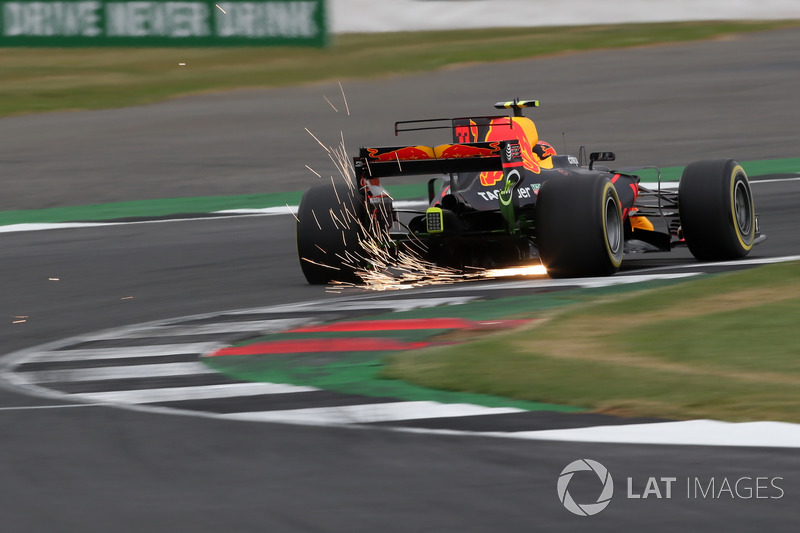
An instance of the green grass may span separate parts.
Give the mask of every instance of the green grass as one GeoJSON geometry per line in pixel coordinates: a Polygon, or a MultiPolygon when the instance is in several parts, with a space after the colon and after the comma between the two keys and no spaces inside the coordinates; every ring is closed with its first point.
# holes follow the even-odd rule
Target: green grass
{"type": "Polygon", "coordinates": [[[539,410],[569,412],[582,411],[576,407],[510,399],[505,397],[440,390],[420,386],[400,380],[381,379],[379,375],[381,368],[380,359],[391,352],[338,352],[334,354],[249,355],[245,356],[226,356],[207,358],[203,362],[213,369],[233,379],[255,382],[283,383],[315,387],[342,393],[384,398],[388,397],[409,401],[434,401],[444,403],[466,403],[491,407],[511,407],[528,410],[539,410]]]}
{"type": "Polygon", "coordinates": [[[64,49],[32,48],[6,49],[0,57],[0,116],[50,111],[109,108],[149,103],[188,94],[221,91],[249,87],[269,87],[427,71],[455,64],[509,60],[574,51],[607,48],[617,48],[706,39],[740,33],[800,26],[800,20],[786,21],[735,22],[704,22],[613,25],[586,27],[524,28],[412,33],[339,35],[328,49],[272,48],[116,48],[64,49]]]}
{"type": "Polygon", "coordinates": [[[693,365],[715,369],[722,358],[726,368],[744,373],[765,371],[800,376],[800,333],[796,332],[800,315],[800,297],[792,300],[748,306],[746,311],[723,311],[705,314],[700,325],[695,318],[678,318],[661,322],[655,331],[634,331],[617,345],[623,350],[632,353],[638,351],[640,346],[648,346],[647,352],[660,360],[693,365]]]}
{"type": "Polygon", "coordinates": [[[551,318],[536,326],[454,347],[433,348],[389,357],[382,377],[406,380],[425,387],[502,396],[522,400],[574,405],[598,411],[630,415],[687,418],[704,417],[734,421],[767,419],[800,422],[800,276],[800,263],[787,263],[687,282],[662,289],[619,295],[609,295],[592,304],[554,312],[551,318]]]}

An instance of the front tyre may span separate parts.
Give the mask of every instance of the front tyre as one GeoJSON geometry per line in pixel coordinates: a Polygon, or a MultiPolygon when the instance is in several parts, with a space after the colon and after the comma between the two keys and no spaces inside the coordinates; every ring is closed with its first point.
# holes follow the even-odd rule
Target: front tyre
{"type": "Polygon", "coordinates": [[[538,194],[536,223],[538,251],[549,276],[554,278],[604,276],[611,275],[619,270],[622,260],[624,246],[621,207],[617,190],[608,178],[595,175],[580,175],[570,177],[550,179],[543,183],[538,194]]]}
{"type": "Polygon", "coordinates": [[[364,232],[366,216],[366,203],[364,197],[347,183],[325,183],[312,186],[303,196],[298,209],[296,239],[299,262],[304,275],[310,284],[324,284],[334,281],[358,283],[362,280],[355,273],[362,265],[364,253],[361,242],[364,232]]]}
{"type": "Polygon", "coordinates": [[[679,185],[678,196],[680,220],[684,239],[690,251],[699,260],[710,261],[738,259],[747,255],[753,247],[756,232],[755,209],[750,184],[744,171],[740,164],[730,159],[697,161],[685,167],[679,185]]]}

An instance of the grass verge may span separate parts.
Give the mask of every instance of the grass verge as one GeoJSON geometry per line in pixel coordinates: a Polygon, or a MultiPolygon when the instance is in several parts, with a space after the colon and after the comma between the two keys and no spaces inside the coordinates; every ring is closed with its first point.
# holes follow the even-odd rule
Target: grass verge
{"type": "Polygon", "coordinates": [[[749,32],[800,26],[800,20],[724,22],[696,22],[536,28],[515,28],[406,33],[340,35],[327,49],[280,48],[19,48],[0,55],[0,116],[48,111],[110,108],[150,103],[188,94],[245,88],[285,86],[323,81],[373,77],[428,71],[455,64],[519,59],[575,51],[618,48],[707,39],[749,32]]]}
{"type": "MultiPolygon", "coordinates": [[[[586,410],[576,406],[518,400],[496,395],[465,393],[420,386],[402,380],[382,378],[383,361],[392,351],[378,351],[328,352],[324,351],[315,353],[271,353],[209,357],[204,359],[205,364],[233,379],[256,382],[286,383],[309,386],[345,393],[377,397],[389,397],[411,401],[434,401],[444,403],[468,403],[490,407],[511,407],[528,410],[572,412],[586,410]]],[[[601,288],[560,290],[529,296],[521,296],[472,302],[456,305],[443,305],[368,316],[369,320],[388,321],[407,319],[458,318],[474,321],[484,321],[546,314],[556,308],[582,303],[602,295],[635,290],[633,284],[601,288]]],[[[260,343],[304,339],[336,339],[365,336],[371,339],[382,338],[403,342],[431,341],[436,342],[464,342],[485,336],[485,331],[464,329],[396,329],[370,330],[366,332],[281,332],[244,340],[236,346],[250,346],[260,343]]],[[[657,280],[637,286],[662,286],[674,284],[674,281],[657,280]]]]}
{"type": "Polygon", "coordinates": [[[433,348],[389,356],[381,376],[432,388],[497,395],[522,400],[574,405],[601,412],[629,415],[680,418],[710,418],[733,421],[756,420],[779,420],[800,423],[800,286],[800,263],[786,263],[692,281],[666,288],[602,298],[588,305],[557,312],[525,329],[454,347],[433,348]]]}

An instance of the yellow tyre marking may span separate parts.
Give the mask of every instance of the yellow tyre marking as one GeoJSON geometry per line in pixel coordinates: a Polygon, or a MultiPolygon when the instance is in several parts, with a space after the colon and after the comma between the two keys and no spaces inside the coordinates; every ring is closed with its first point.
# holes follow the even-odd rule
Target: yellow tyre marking
{"type": "Polygon", "coordinates": [[[736,165],[733,169],[731,183],[731,210],[733,223],[737,238],[743,249],[748,251],[752,249],[755,225],[755,210],[752,200],[750,203],[751,211],[750,215],[751,221],[751,239],[749,244],[744,242],[744,240],[739,228],[735,206],[735,189],[737,172],[740,172],[744,175],[746,180],[746,175],[741,165],[736,165]]]}
{"type": "MultiPolygon", "coordinates": [[[[607,253],[612,262],[615,267],[620,267],[622,260],[621,254],[619,261],[615,258],[610,246],[608,235],[606,216],[606,193],[610,188],[612,189],[611,194],[615,197],[617,209],[621,219],[621,214],[619,200],[616,190],[613,184],[609,182],[605,184],[602,197],[602,209],[603,231],[604,241],[607,253]]],[[[620,246],[622,246],[622,241],[620,241],[620,246]]]]}

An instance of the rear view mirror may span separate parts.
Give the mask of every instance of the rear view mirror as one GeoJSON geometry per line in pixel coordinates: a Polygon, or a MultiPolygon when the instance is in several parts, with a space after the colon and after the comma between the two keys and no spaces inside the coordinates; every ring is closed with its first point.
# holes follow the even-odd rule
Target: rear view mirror
{"type": "Polygon", "coordinates": [[[589,167],[590,171],[593,167],[594,162],[599,161],[604,162],[611,161],[615,161],[615,156],[614,152],[592,152],[589,157],[590,161],[589,167]]]}

